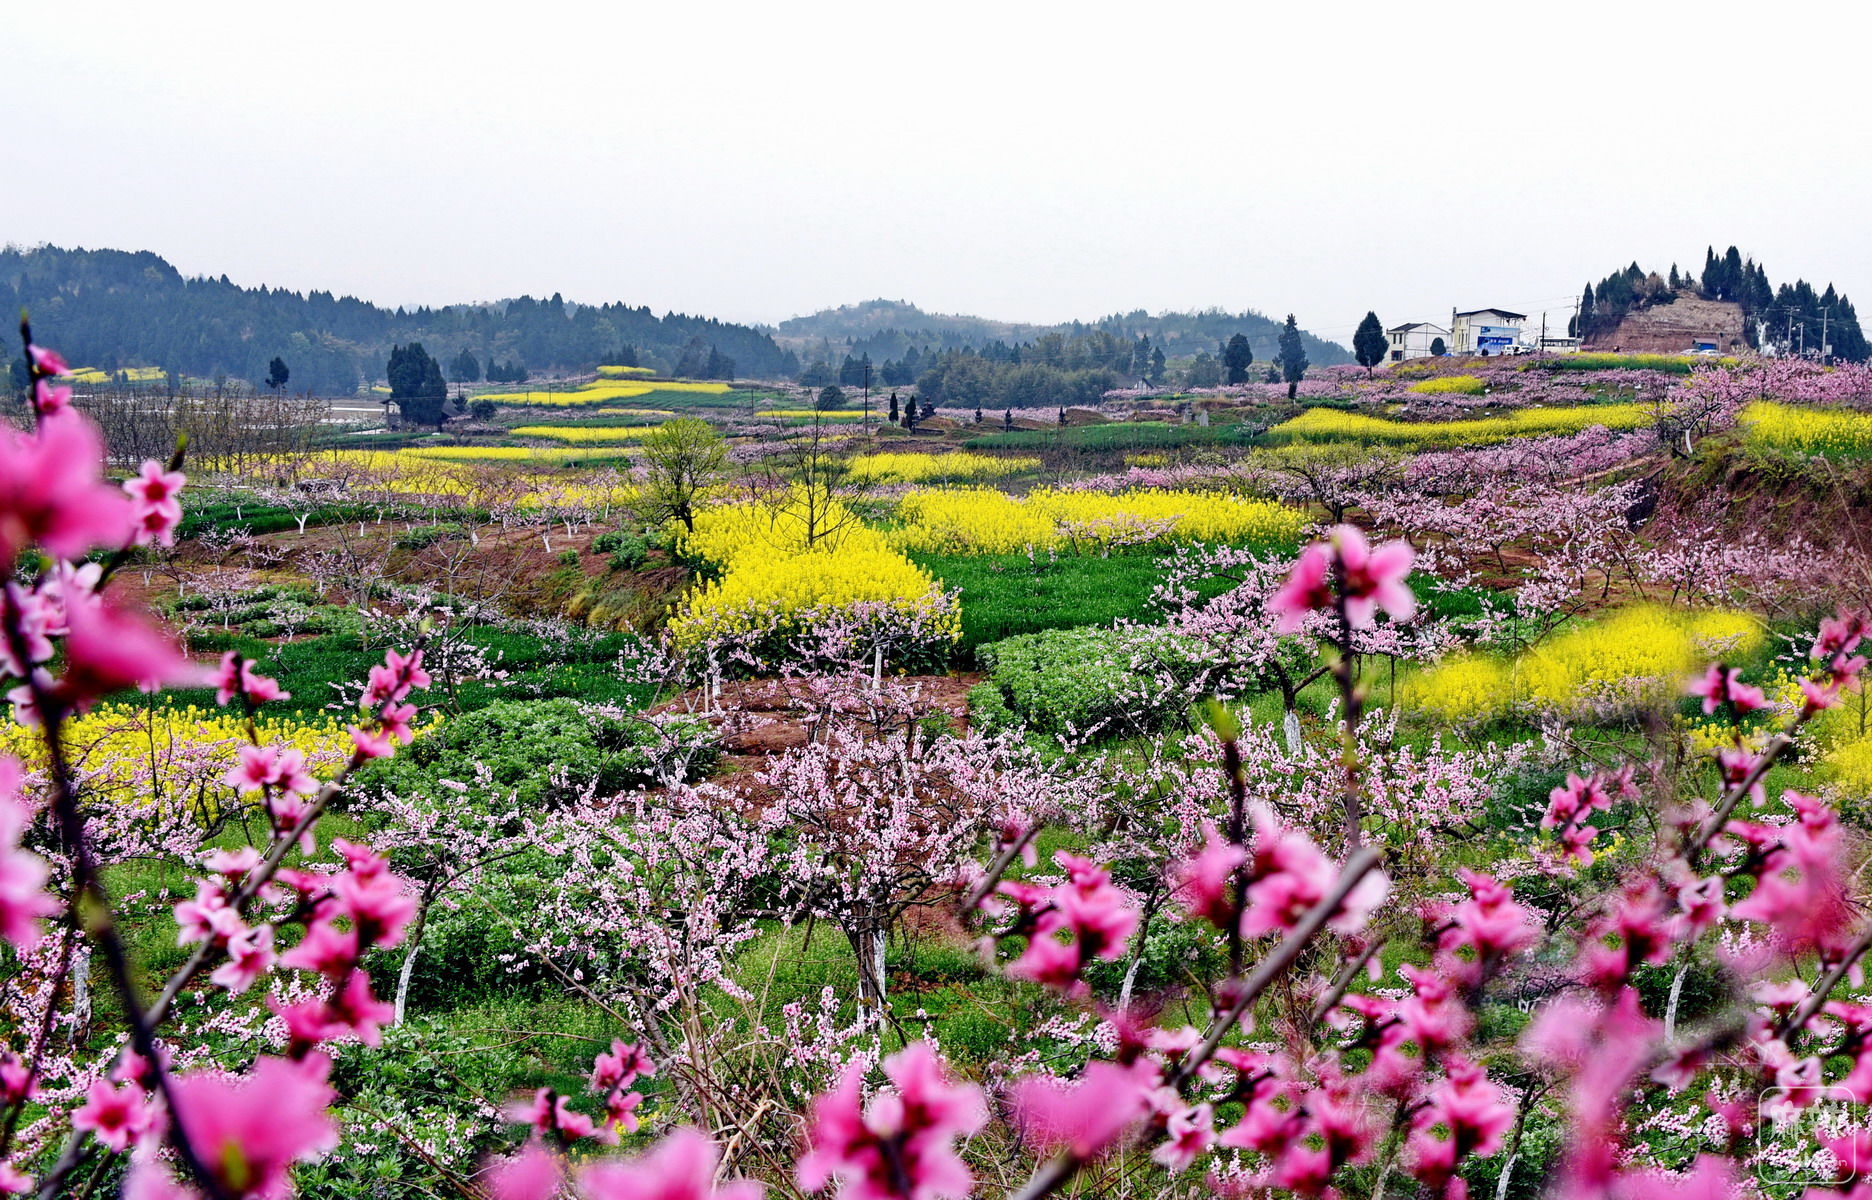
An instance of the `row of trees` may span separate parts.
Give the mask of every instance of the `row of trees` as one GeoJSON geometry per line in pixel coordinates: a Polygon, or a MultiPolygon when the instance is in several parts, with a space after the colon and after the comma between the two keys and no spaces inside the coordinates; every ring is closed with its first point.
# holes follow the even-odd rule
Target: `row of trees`
{"type": "MultiPolygon", "coordinates": [[[[1049,407],[1096,403],[1105,391],[1139,381],[1152,385],[1167,383],[1168,369],[1163,349],[1144,337],[1127,346],[1102,332],[1078,343],[1052,334],[1036,342],[1011,345],[996,342],[979,350],[955,350],[884,363],[873,382],[896,388],[913,382],[919,394],[934,403],[965,407],[985,403],[1013,407],[1049,407]],[[928,364],[914,377],[903,369],[905,364],[928,364]]],[[[1190,388],[1245,384],[1253,380],[1256,358],[1250,338],[1238,331],[1219,343],[1214,353],[1199,351],[1181,382],[1190,388]]],[[[1278,337],[1276,353],[1267,373],[1267,381],[1296,384],[1308,367],[1307,338],[1290,314],[1278,337]]],[[[822,362],[802,381],[814,386],[862,384],[870,359],[863,353],[855,359],[847,356],[836,375],[822,362]]]]}
{"type": "MultiPolygon", "coordinates": [[[[868,356],[878,364],[908,358],[913,351],[926,358],[947,350],[980,349],[997,342],[1009,344],[1035,342],[1051,334],[1071,340],[1101,333],[1132,345],[1144,338],[1172,360],[1206,353],[1238,332],[1260,345],[1272,344],[1282,331],[1282,322],[1252,310],[1233,312],[1219,308],[1188,312],[1150,313],[1142,309],[1108,315],[1093,321],[1071,321],[1052,326],[1010,323],[971,316],[927,313],[903,301],[872,300],[781,322],[777,328],[782,339],[817,339],[817,345],[799,352],[803,359],[837,364],[840,355],[868,356]]],[[[1321,365],[1338,365],[1350,360],[1343,347],[1301,331],[1308,358],[1321,365]]]]}
{"type": "Polygon", "coordinates": [[[1610,334],[1629,313],[1672,302],[1689,291],[1704,299],[1737,304],[1743,311],[1748,344],[1757,345],[1757,324],[1765,325],[1769,340],[1784,351],[1819,355],[1830,343],[1832,358],[1864,362],[1872,351],[1860,327],[1853,304],[1830,283],[1820,291],[1804,280],[1773,286],[1763,266],[1732,245],[1720,255],[1710,246],[1700,278],[1672,264],[1667,274],[1645,271],[1635,261],[1583,290],[1577,316],[1570,324],[1571,335],[1589,338],[1610,334]]]}

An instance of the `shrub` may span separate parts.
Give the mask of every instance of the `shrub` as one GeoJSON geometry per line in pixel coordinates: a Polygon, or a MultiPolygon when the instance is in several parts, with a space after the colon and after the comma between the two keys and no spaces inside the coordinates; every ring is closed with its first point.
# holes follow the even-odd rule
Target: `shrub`
{"type": "Polygon", "coordinates": [[[625,571],[640,568],[648,559],[650,547],[645,538],[631,531],[613,530],[595,537],[590,545],[593,553],[610,553],[610,565],[613,570],[625,571]]]}
{"type": "MultiPolygon", "coordinates": [[[[502,701],[443,723],[437,730],[416,740],[395,758],[371,763],[359,773],[360,786],[385,789],[406,795],[435,797],[443,779],[464,782],[476,779],[477,766],[485,766],[496,790],[514,792],[518,803],[531,810],[564,804],[590,787],[603,795],[657,782],[665,751],[659,737],[644,723],[620,710],[563,699],[535,701],[502,701]]],[[[700,720],[679,722],[666,728],[666,734],[686,751],[712,742],[712,730],[700,720]]],[[[700,754],[691,769],[699,773],[712,764],[712,754],[700,754]]]]}
{"type": "Polygon", "coordinates": [[[1156,681],[1161,670],[1178,679],[1187,679],[1192,668],[1180,644],[1160,634],[1140,630],[1079,628],[1022,635],[981,647],[977,654],[989,677],[971,693],[972,721],[991,733],[1012,723],[1055,736],[1093,731],[1137,733],[1156,731],[1183,715],[1185,704],[1180,687],[1160,688],[1156,681]]]}

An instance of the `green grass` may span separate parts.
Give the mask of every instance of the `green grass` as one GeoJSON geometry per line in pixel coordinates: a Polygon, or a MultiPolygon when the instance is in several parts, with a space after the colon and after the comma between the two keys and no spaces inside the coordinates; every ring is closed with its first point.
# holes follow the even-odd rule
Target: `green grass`
{"type": "MultiPolygon", "coordinates": [[[[178,529],[178,539],[194,538],[212,530],[239,527],[254,535],[266,534],[298,529],[298,510],[281,505],[268,504],[250,499],[239,502],[219,498],[189,496],[185,505],[183,519],[178,529]]],[[[325,504],[312,509],[307,521],[307,528],[350,521],[375,519],[380,509],[361,505],[325,504]]]]}
{"type": "MultiPolygon", "coordinates": [[[[510,673],[506,682],[469,681],[462,685],[457,698],[462,711],[471,711],[501,699],[544,699],[564,697],[637,706],[648,702],[648,689],[621,679],[616,660],[628,643],[622,635],[610,635],[585,643],[557,644],[521,631],[477,625],[469,631],[470,641],[502,653],[500,667],[510,673]]],[[[190,649],[202,658],[235,649],[258,663],[261,673],[276,676],[293,698],[269,705],[269,711],[307,715],[329,706],[337,693],[333,686],[363,681],[370,667],[383,661],[383,648],[366,649],[354,634],[333,634],[280,643],[219,631],[195,637],[190,649]]],[[[176,703],[213,705],[212,689],[170,692],[176,703]]],[[[439,683],[418,699],[424,704],[443,704],[448,700],[439,683]]]]}
{"type": "Polygon", "coordinates": [[[961,588],[963,636],[957,652],[962,662],[973,663],[975,647],[1014,635],[1049,629],[1108,624],[1121,618],[1144,619],[1151,615],[1149,596],[1162,577],[1158,559],[1148,555],[1034,557],[1016,554],[993,556],[912,555],[912,559],[950,587],[961,588]]]}

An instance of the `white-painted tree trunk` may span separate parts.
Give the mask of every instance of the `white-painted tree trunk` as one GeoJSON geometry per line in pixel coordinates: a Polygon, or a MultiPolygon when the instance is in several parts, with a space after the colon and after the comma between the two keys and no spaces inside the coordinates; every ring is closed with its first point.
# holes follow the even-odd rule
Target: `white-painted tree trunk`
{"type": "Polygon", "coordinates": [[[90,1023],[92,1007],[89,986],[91,956],[88,950],[76,950],[71,972],[71,980],[73,1004],[73,1037],[81,1036],[90,1023]]]}
{"type": "Polygon", "coordinates": [[[401,1024],[404,1020],[408,994],[426,920],[426,901],[417,911],[413,925],[408,931],[405,954],[400,967],[394,1001],[393,1024],[401,1024]]]}
{"type": "Polygon", "coordinates": [[[1670,1042],[1674,1037],[1676,1016],[1678,1011],[1681,991],[1689,966],[1687,962],[1680,966],[1674,976],[1669,992],[1664,1020],[1663,1034],[1665,1042],[1670,1042]]]}
{"type": "Polygon", "coordinates": [[[407,949],[400,967],[394,1002],[393,1024],[400,1024],[404,1021],[408,994],[419,946],[411,944],[407,949]]]}
{"type": "Polygon", "coordinates": [[[1289,757],[1297,757],[1302,751],[1302,733],[1297,711],[1290,709],[1283,716],[1283,733],[1289,757]]]}

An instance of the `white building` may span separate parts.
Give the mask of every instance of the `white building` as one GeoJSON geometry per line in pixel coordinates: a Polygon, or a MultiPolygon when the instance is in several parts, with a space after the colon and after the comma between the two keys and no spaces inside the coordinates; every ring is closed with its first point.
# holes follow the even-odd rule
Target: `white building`
{"type": "Polygon", "coordinates": [[[1387,330],[1388,345],[1388,362],[1399,362],[1448,352],[1451,338],[1449,330],[1431,323],[1419,322],[1401,325],[1387,330]]]}
{"type": "Polygon", "coordinates": [[[1453,313],[1451,352],[1457,354],[1511,354],[1517,351],[1526,314],[1491,308],[1453,313]]]}

